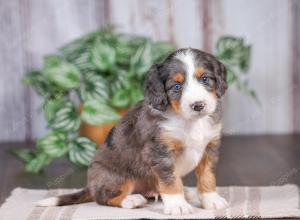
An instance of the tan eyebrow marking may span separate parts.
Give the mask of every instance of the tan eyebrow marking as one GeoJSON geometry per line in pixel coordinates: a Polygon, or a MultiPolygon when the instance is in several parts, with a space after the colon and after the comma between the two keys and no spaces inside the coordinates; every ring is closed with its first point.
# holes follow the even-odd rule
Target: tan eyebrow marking
{"type": "Polygon", "coordinates": [[[198,67],[195,69],[195,73],[194,74],[196,78],[200,78],[204,73],[204,69],[202,67],[198,67]]]}
{"type": "Polygon", "coordinates": [[[185,78],[183,74],[180,72],[177,73],[173,76],[172,77],[173,80],[180,83],[184,82],[185,78]]]}

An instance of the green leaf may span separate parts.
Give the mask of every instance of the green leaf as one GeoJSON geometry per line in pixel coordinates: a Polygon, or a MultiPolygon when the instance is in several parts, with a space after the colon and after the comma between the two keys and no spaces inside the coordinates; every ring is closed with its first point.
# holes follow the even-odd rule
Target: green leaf
{"type": "Polygon", "coordinates": [[[131,104],[129,105],[133,106],[134,105],[140,101],[144,99],[143,89],[141,88],[136,87],[132,87],[131,91],[130,89],[131,104]]]}
{"type": "Polygon", "coordinates": [[[244,92],[254,98],[258,103],[258,99],[253,89],[249,88],[248,81],[243,79],[242,74],[246,74],[249,69],[250,63],[251,50],[251,46],[245,44],[243,38],[238,38],[231,36],[222,36],[218,41],[216,47],[216,54],[217,58],[221,60],[226,66],[227,72],[227,81],[229,85],[235,84],[239,90],[244,92]]]}
{"type": "Polygon", "coordinates": [[[227,75],[226,80],[228,84],[229,85],[233,84],[237,79],[237,77],[233,70],[229,67],[231,66],[228,66],[226,67],[227,71],[227,75]]]}
{"type": "Polygon", "coordinates": [[[250,96],[261,106],[261,103],[256,93],[253,89],[250,89],[249,92],[250,96]]]}
{"type": "Polygon", "coordinates": [[[250,64],[251,47],[252,46],[249,46],[244,48],[243,55],[240,60],[239,67],[242,72],[242,73],[246,73],[248,71],[250,64]]]}
{"type": "Polygon", "coordinates": [[[256,93],[253,89],[249,87],[249,81],[247,80],[243,80],[245,81],[238,80],[237,83],[237,88],[242,91],[249,95],[260,105],[261,105],[261,104],[258,98],[256,93]]]}
{"type": "Polygon", "coordinates": [[[166,42],[161,41],[159,42],[155,42],[153,46],[152,52],[153,56],[153,60],[156,62],[161,62],[170,54],[176,50],[176,48],[173,44],[166,42]]]}
{"type": "Polygon", "coordinates": [[[47,96],[51,92],[47,81],[41,71],[34,71],[29,73],[28,73],[23,77],[22,81],[24,84],[32,86],[35,91],[40,95],[43,96],[47,96]]]}
{"type": "Polygon", "coordinates": [[[227,63],[234,65],[238,65],[243,56],[245,48],[244,43],[242,38],[238,38],[230,36],[224,36],[219,39],[217,43],[217,57],[223,60],[227,63]]]}
{"type": "Polygon", "coordinates": [[[73,142],[69,143],[68,147],[69,149],[69,159],[74,163],[79,166],[88,166],[90,163],[96,151],[96,143],[85,137],[77,137],[73,142]]]}
{"type": "Polygon", "coordinates": [[[107,80],[103,77],[94,73],[92,73],[90,72],[85,75],[84,83],[82,85],[80,89],[80,93],[81,99],[85,101],[90,99],[103,100],[107,100],[109,97],[108,91],[109,92],[108,84],[107,80]]]}
{"type": "Polygon", "coordinates": [[[53,132],[49,134],[38,140],[37,145],[38,150],[43,153],[52,158],[55,158],[60,157],[64,155],[68,152],[67,141],[67,137],[65,133],[59,132],[53,132]]]}
{"type": "Polygon", "coordinates": [[[49,80],[51,82],[63,89],[70,90],[68,89],[78,88],[80,84],[80,80],[81,76],[79,71],[76,67],[75,65],[69,63],[63,62],[59,64],[54,66],[46,66],[44,70],[43,71],[45,75],[49,80]]]}
{"type": "Polygon", "coordinates": [[[65,102],[63,106],[61,106],[59,110],[55,112],[55,114],[53,118],[49,123],[50,128],[58,130],[67,131],[76,131],[79,129],[81,121],[80,118],[79,113],[75,106],[72,102],[68,101],[70,102],[65,102]]]}
{"type": "Polygon", "coordinates": [[[131,83],[129,79],[130,75],[129,73],[122,69],[116,68],[115,68],[112,75],[111,75],[107,77],[108,81],[109,88],[110,92],[110,94],[114,94],[118,92],[118,91],[131,86],[131,83]]]}
{"type": "Polygon", "coordinates": [[[100,31],[96,31],[87,34],[64,45],[59,50],[59,51],[68,61],[76,59],[80,54],[85,52],[87,49],[88,48],[93,45],[96,38],[100,36],[101,35],[100,31]]]}
{"type": "Polygon", "coordinates": [[[107,44],[100,41],[102,40],[98,39],[96,42],[96,43],[92,49],[91,48],[90,54],[91,58],[91,62],[95,65],[98,70],[102,71],[106,71],[111,70],[114,66],[116,62],[116,53],[114,49],[114,48],[107,44]]]}
{"type": "Polygon", "coordinates": [[[62,55],[68,62],[73,64],[83,73],[87,71],[95,70],[95,66],[91,63],[90,58],[90,50],[93,45],[96,38],[99,34],[99,32],[92,32],[63,46],[60,50],[59,50],[62,55]]]}
{"type": "Polygon", "coordinates": [[[146,44],[141,46],[137,51],[131,58],[130,67],[131,72],[135,74],[139,77],[141,77],[145,76],[145,75],[150,68],[153,62],[151,51],[152,50],[151,45],[148,41],[146,44]]]}
{"type": "Polygon", "coordinates": [[[84,72],[95,71],[96,69],[94,64],[90,62],[90,54],[89,50],[87,50],[81,53],[76,57],[72,60],[71,61],[80,71],[84,73],[84,72]]]}
{"type": "Polygon", "coordinates": [[[54,120],[55,114],[59,109],[63,107],[65,103],[65,99],[62,97],[56,97],[58,98],[49,99],[45,100],[45,102],[43,106],[43,110],[46,118],[48,122],[54,120]]]}
{"type": "Polygon", "coordinates": [[[120,118],[119,114],[112,108],[110,107],[105,103],[100,101],[94,100],[89,100],[85,102],[83,106],[83,110],[81,116],[84,121],[90,124],[95,125],[116,121],[120,118]]]}
{"type": "Polygon", "coordinates": [[[20,159],[25,162],[29,162],[31,160],[35,157],[35,153],[31,150],[27,149],[11,149],[10,152],[12,154],[20,159]]]}
{"type": "Polygon", "coordinates": [[[48,55],[44,57],[44,64],[45,68],[49,68],[59,66],[62,62],[62,58],[60,56],[54,55],[48,55]]]}
{"type": "Polygon", "coordinates": [[[116,57],[117,63],[119,63],[123,65],[128,65],[130,64],[130,60],[129,58],[135,53],[137,48],[133,45],[132,44],[132,37],[127,35],[121,34],[120,33],[117,37],[117,43],[115,46],[116,53],[116,57]]]}
{"type": "Polygon", "coordinates": [[[31,71],[33,72],[28,72],[27,75],[26,73],[22,79],[22,83],[26,85],[31,85],[31,86],[35,84],[33,83],[36,83],[37,78],[38,78],[43,75],[42,74],[40,71],[31,71]]]}
{"type": "Polygon", "coordinates": [[[43,168],[48,165],[51,161],[51,158],[46,155],[47,154],[40,153],[34,158],[27,162],[25,169],[28,172],[37,173],[43,168]]]}
{"type": "Polygon", "coordinates": [[[111,105],[117,108],[127,108],[129,106],[130,102],[130,95],[128,90],[122,89],[124,90],[118,90],[120,91],[116,92],[111,101],[111,105]]]}
{"type": "Polygon", "coordinates": [[[130,46],[136,49],[140,48],[142,46],[148,44],[146,43],[151,43],[151,39],[150,39],[146,37],[132,35],[128,35],[131,37],[130,46]]]}

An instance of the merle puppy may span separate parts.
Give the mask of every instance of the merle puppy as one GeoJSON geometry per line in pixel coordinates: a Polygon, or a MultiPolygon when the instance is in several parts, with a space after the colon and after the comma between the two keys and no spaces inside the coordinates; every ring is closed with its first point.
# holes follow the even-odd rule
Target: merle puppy
{"type": "Polygon", "coordinates": [[[174,215],[188,214],[192,212],[192,207],[185,199],[183,186],[181,178],[195,169],[198,193],[203,208],[210,209],[221,209],[227,207],[227,202],[216,191],[216,181],[214,171],[217,160],[218,147],[220,142],[221,130],[222,125],[220,119],[220,99],[227,89],[226,78],[226,68],[214,56],[196,49],[187,48],[178,50],[167,57],[163,63],[152,65],[145,83],[145,100],[140,102],[128,112],[110,132],[104,144],[99,148],[90,165],[88,170],[86,187],[77,193],[44,199],[37,204],[41,206],[59,206],[94,201],[99,204],[127,208],[138,208],[148,203],[145,197],[159,194],[164,204],[164,213],[174,215]]]}

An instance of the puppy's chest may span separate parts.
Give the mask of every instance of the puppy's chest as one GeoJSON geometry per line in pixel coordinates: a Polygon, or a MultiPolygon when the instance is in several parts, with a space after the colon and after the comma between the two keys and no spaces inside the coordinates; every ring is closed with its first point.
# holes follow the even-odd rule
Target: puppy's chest
{"type": "Polygon", "coordinates": [[[185,121],[178,118],[171,118],[161,124],[162,131],[169,137],[179,141],[182,145],[180,151],[176,154],[176,158],[175,165],[177,173],[181,176],[185,175],[191,171],[197,166],[200,161],[207,146],[210,141],[219,137],[221,129],[221,124],[215,124],[208,118],[198,119],[194,121],[185,121]]]}

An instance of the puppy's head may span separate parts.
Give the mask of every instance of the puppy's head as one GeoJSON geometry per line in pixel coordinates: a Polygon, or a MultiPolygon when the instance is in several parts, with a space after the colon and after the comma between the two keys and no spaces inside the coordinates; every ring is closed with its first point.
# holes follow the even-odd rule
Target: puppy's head
{"type": "Polygon", "coordinates": [[[216,110],[217,102],[225,92],[227,88],[226,77],[226,70],[224,65],[211,55],[199,50],[189,48],[187,49],[181,49],[168,56],[164,62],[160,64],[153,65],[145,82],[145,100],[154,108],[160,111],[165,111],[168,109],[182,115],[183,117],[188,118],[199,117],[212,114],[216,110]]]}

